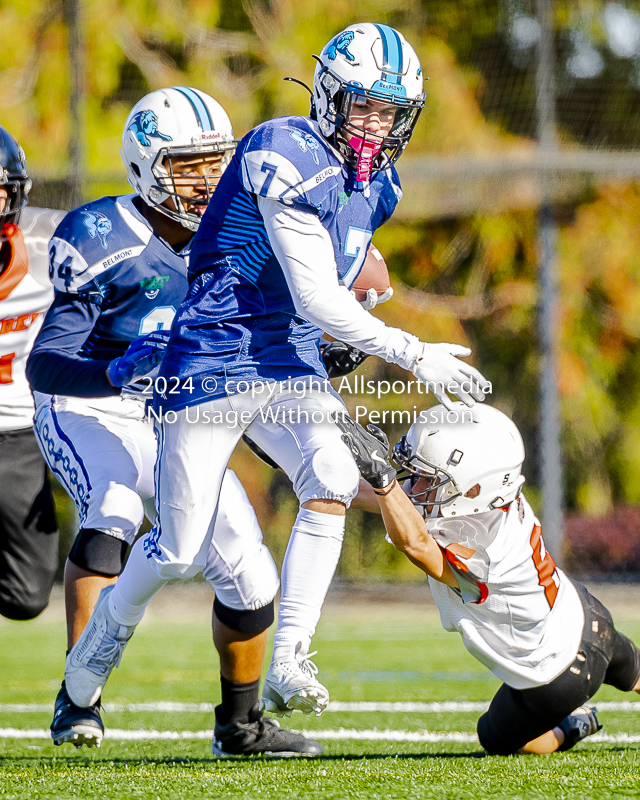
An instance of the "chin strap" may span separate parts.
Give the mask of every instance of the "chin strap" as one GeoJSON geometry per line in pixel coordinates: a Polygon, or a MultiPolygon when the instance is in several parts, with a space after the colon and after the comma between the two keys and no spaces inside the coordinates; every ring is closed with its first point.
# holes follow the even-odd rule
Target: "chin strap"
{"type": "Polygon", "coordinates": [[[381,150],[381,142],[366,139],[356,136],[351,136],[347,142],[358,155],[358,160],[356,166],[356,180],[359,182],[368,182],[370,178],[374,159],[381,150]]]}

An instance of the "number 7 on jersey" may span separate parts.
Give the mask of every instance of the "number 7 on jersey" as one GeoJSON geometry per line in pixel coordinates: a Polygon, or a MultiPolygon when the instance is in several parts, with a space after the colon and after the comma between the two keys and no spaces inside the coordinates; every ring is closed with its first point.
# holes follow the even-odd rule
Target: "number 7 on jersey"
{"type": "Polygon", "coordinates": [[[261,171],[267,173],[261,189],[259,193],[261,197],[266,197],[270,186],[273,179],[277,170],[277,166],[270,164],[264,161],[261,167],[261,171]]]}

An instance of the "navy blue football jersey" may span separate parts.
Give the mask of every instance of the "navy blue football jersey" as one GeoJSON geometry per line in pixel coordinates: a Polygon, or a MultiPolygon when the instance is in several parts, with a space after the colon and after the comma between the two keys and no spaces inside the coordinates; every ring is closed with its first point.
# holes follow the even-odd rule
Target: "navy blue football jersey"
{"type": "Polygon", "coordinates": [[[88,397],[116,393],[104,374],[108,361],[123,354],[133,339],[156,330],[168,330],[187,290],[188,245],[180,254],[158,237],[133,202],[136,194],[117,197],[105,197],[69,212],[57,228],[49,244],[50,273],[55,289],[55,298],[32,349],[28,373],[33,388],[41,392],[88,397]]]}
{"type": "Polygon", "coordinates": [[[162,407],[178,409],[226,394],[228,387],[240,381],[282,380],[307,375],[327,378],[319,353],[319,341],[323,332],[298,315],[282,269],[272,249],[258,205],[258,197],[276,200],[298,209],[316,214],[332,239],[340,283],[350,288],[362,267],[373,232],[391,216],[402,194],[394,168],[374,174],[369,185],[355,184],[353,169],[344,164],[320,133],[316,123],[306,117],[283,117],[261,124],[243,138],[207,209],[193,243],[189,272],[190,290],[176,317],[160,374],[188,380],[189,390],[162,398],[162,407]]]}

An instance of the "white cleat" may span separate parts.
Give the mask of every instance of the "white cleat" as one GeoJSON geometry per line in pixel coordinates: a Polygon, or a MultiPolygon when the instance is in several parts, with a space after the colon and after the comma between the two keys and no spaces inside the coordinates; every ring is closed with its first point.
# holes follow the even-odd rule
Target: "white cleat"
{"type": "Polygon", "coordinates": [[[307,656],[296,655],[289,659],[272,662],[266,675],[260,705],[261,710],[274,713],[278,716],[290,716],[293,710],[299,710],[306,714],[313,712],[318,716],[322,713],[329,703],[329,692],[316,678],[318,668],[308,657],[316,653],[312,653],[307,656]]]}
{"type": "Polygon", "coordinates": [[[65,684],[69,697],[75,705],[85,708],[97,702],[113,668],[119,665],[123,650],[135,630],[135,626],[124,626],[116,622],[110,614],[108,599],[114,586],[110,585],[102,590],[91,617],[81,636],[68,655],[65,668],[65,684]]]}

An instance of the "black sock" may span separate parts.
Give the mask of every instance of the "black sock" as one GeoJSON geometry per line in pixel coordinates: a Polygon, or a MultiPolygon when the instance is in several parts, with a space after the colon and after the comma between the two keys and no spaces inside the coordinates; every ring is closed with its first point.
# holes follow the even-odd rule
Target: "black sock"
{"type": "Polygon", "coordinates": [[[216,709],[216,716],[221,724],[227,724],[231,721],[240,722],[248,722],[250,717],[250,711],[257,705],[259,697],[259,680],[248,683],[240,683],[229,681],[220,675],[222,702],[216,709]]]}

